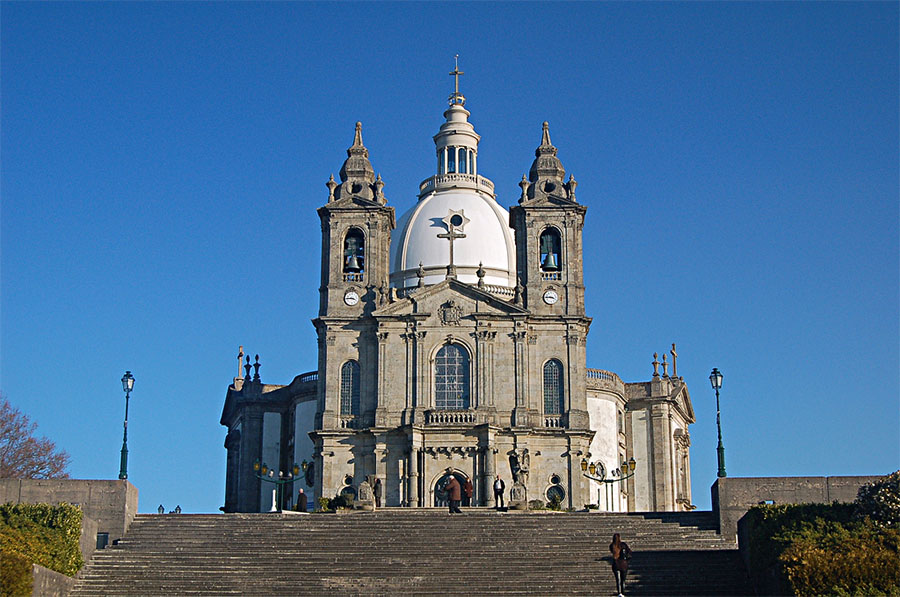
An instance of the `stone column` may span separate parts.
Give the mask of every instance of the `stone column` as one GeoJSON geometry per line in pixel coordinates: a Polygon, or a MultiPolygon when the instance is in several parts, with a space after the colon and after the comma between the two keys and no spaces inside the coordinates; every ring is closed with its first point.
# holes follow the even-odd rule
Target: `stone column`
{"type": "Polygon", "coordinates": [[[493,495],[493,483],[496,475],[495,468],[494,456],[496,449],[490,446],[483,450],[482,456],[483,460],[482,473],[482,492],[483,505],[488,506],[492,503],[493,495]]]}
{"type": "Polygon", "coordinates": [[[515,408],[513,418],[513,424],[517,427],[528,425],[527,414],[527,391],[528,383],[525,343],[527,333],[523,330],[514,332],[512,335],[514,341],[515,383],[515,408]]]}
{"type": "Polygon", "coordinates": [[[407,493],[408,497],[409,507],[419,507],[419,450],[412,446],[409,453],[408,476],[408,488],[407,493]]]}

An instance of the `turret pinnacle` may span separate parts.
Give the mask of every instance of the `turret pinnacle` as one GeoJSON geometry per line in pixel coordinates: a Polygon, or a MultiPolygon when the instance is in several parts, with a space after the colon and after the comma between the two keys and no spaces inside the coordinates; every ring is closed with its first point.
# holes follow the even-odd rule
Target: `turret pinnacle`
{"type": "Polygon", "coordinates": [[[381,189],[383,182],[377,181],[374,170],[369,160],[369,153],[362,140],[362,122],[356,122],[353,143],[347,150],[347,157],[339,172],[341,183],[333,194],[334,200],[338,200],[352,196],[356,196],[372,201],[385,202],[381,189]]]}
{"type": "Polygon", "coordinates": [[[531,184],[526,187],[520,183],[523,188],[523,196],[519,203],[524,202],[526,193],[528,199],[532,199],[552,196],[569,201],[575,201],[574,189],[577,183],[570,176],[570,182],[566,183],[564,179],[566,171],[557,156],[557,148],[551,144],[549,129],[549,123],[545,121],[542,125],[542,136],[541,143],[535,151],[535,158],[529,171],[528,180],[531,184]]]}

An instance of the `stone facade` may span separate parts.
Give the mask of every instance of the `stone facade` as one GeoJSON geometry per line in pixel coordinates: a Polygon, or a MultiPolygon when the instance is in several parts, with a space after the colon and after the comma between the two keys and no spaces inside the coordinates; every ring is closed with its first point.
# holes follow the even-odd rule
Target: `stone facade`
{"type": "Polygon", "coordinates": [[[546,124],[529,173],[519,184],[521,197],[508,213],[496,203],[492,182],[477,173],[477,140],[458,90],[435,139],[439,171],[420,185],[419,203],[398,222],[370,163],[359,123],[338,180],[329,179],[327,200],[318,210],[322,233],[320,304],[317,318],[318,368],[285,386],[265,385],[242,350],[244,372],[228,390],[220,423],[226,426],[227,472],[224,512],[269,510],[278,474],[300,464],[301,478],[285,484],[281,505],[289,505],[300,486],[315,497],[344,493],[355,497],[363,481],[380,478],[386,506],[430,507],[444,504],[443,487],[451,475],[474,483],[473,505],[493,506],[492,481],[499,474],[509,491],[518,485],[527,501],[560,499],[563,507],[579,508],[592,503],[607,511],[691,509],[688,425],[695,421],[686,384],[673,371],[670,377],[666,363],[648,382],[625,383],[613,372],[587,368],[585,346],[591,323],[585,309],[582,238],[587,208],[576,201],[574,177],[567,178],[546,124]],[[634,458],[635,474],[625,480],[600,484],[582,474],[582,460],[596,462],[611,481],[621,474],[621,463],[634,458]],[[251,465],[260,460],[276,470],[263,480],[251,465]],[[416,210],[428,208],[432,217],[415,219],[416,210]],[[417,269],[407,262],[410,255],[422,256],[417,269]]]}

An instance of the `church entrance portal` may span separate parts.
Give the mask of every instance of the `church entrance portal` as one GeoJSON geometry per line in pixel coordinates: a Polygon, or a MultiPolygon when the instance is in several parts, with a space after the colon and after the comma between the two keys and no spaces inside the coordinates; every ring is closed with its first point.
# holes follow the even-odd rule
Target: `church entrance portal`
{"type": "Polygon", "coordinates": [[[445,489],[446,485],[452,476],[456,478],[462,488],[468,477],[457,471],[452,472],[448,472],[441,476],[435,483],[433,492],[434,498],[434,506],[446,508],[449,506],[449,501],[447,493],[445,489]]]}

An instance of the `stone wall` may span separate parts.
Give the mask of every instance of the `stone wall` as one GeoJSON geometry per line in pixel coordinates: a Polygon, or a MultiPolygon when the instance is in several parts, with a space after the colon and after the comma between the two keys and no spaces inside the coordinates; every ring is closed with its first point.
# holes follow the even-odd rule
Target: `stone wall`
{"type": "Polygon", "coordinates": [[[751,507],[763,502],[779,504],[851,502],[856,498],[859,487],[882,477],[879,476],[843,476],[841,477],[770,477],[748,478],[718,478],[711,488],[713,510],[719,521],[719,532],[724,536],[737,540],[737,522],[751,507]]]}
{"type": "Polygon", "coordinates": [[[36,564],[32,564],[33,580],[33,588],[32,593],[33,597],[64,597],[68,595],[75,583],[75,579],[36,564]]]}
{"type": "MultiPolygon", "coordinates": [[[[96,522],[94,537],[95,542],[97,533],[108,533],[110,543],[123,537],[125,532],[137,513],[138,503],[138,489],[126,480],[82,480],[60,479],[48,480],[0,479],[0,503],[45,503],[54,504],[67,503],[80,506],[86,518],[96,522]]],[[[82,536],[82,551],[90,538],[82,536]]]]}

